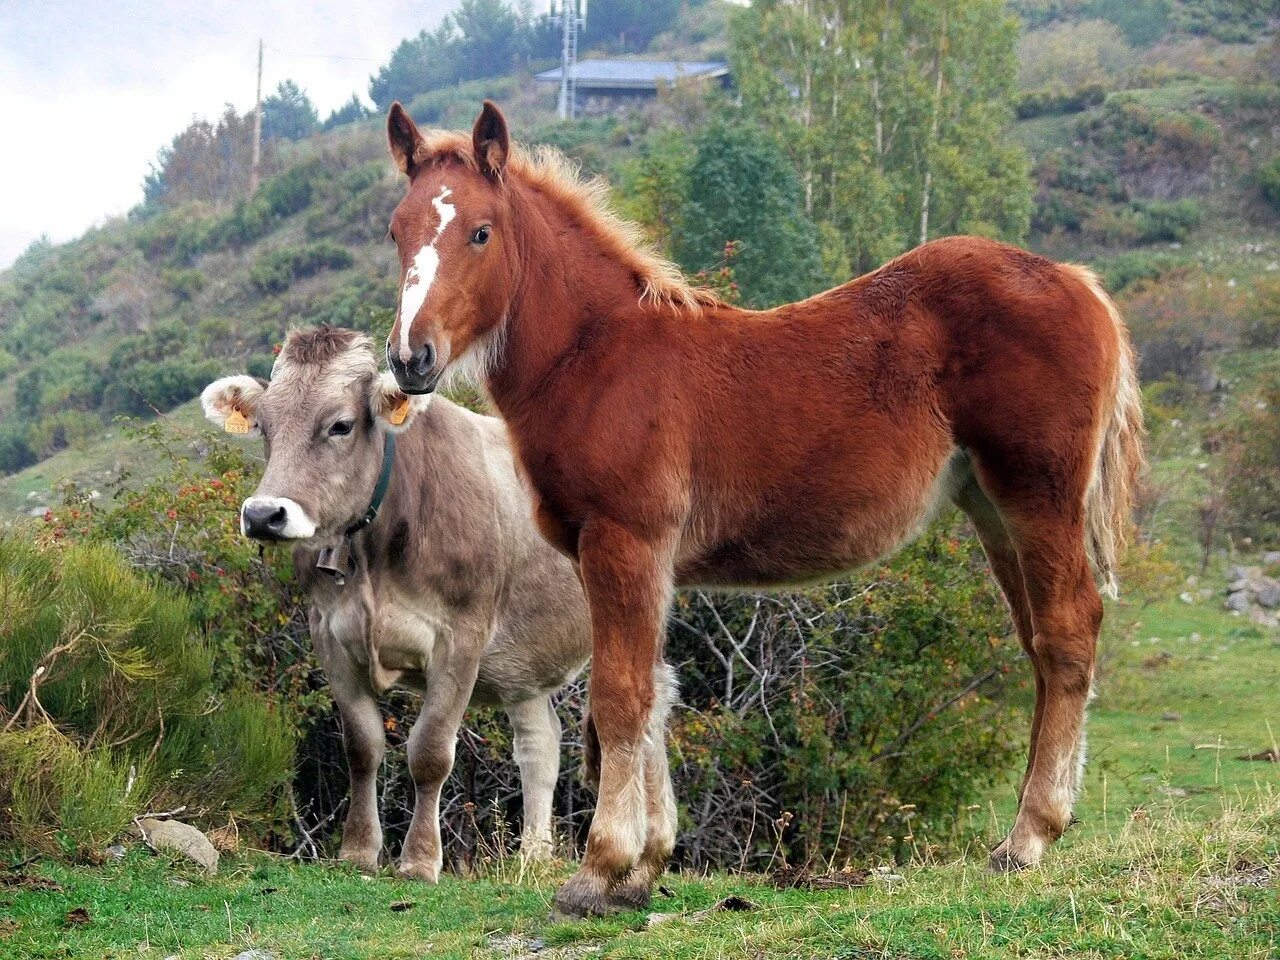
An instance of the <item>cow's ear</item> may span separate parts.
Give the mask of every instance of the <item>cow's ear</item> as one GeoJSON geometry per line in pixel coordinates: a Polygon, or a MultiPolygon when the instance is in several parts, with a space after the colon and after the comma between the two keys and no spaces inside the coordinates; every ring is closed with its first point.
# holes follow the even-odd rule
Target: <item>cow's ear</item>
{"type": "Polygon", "coordinates": [[[220,379],[210,384],[202,391],[201,402],[206,417],[213,423],[229,433],[241,435],[257,435],[259,431],[256,415],[256,407],[266,388],[266,384],[259,379],[246,375],[236,375],[220,379]]]}
{"type": "Polygon", "coordinates": [[[411,396],[400,390],[392,374],[385,372],[374,379],[371,392],[370,403],[372,415],[379,426],[389,432],[398,433],[408,428],[416,416],[428,407],[434,394],[417,395],[411,396]]]}
{"type": "Polygon", "coordinates": [[[473,127],[473,151],[482,172],[491,179],[500,180],[510,153],[510,138],[507,122],[501,110],[491,101],[486,99],[483,103],[482,109],[473,127]]]}

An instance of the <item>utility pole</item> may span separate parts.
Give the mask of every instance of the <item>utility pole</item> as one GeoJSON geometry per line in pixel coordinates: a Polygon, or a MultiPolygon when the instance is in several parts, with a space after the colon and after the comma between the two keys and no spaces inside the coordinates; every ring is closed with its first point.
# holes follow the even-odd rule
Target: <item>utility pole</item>
{"type": "Polygon", "coordinates": [[[259,184],[260,171],[262,123],[262,85],[263,63],[263,42],[260,38],[257,65],[257,80],[252,149],[252,157],[249,184],[249,196],[255,194],[259,184]]]}
{"type": "Polygon", "coordinates": [[[574,74],[577,60],[578,34],[585,22],[586,0],[561,0],[559,18],[562,29],[562,74],[558,106],[558,113],[561,119],[576,119],[576,87],[574,74]]]}

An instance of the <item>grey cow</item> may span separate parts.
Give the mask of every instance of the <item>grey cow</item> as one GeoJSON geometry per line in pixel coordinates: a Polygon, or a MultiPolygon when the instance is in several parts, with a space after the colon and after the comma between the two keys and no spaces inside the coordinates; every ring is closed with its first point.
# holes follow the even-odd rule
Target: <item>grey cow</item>
{"type": "Polygon", "coordinates": [[[577,674],[589,656],[592,641],[585,601],[573,565],[538,536],[502,422],[464,410],[442,397],[406,397],[387,375],[379,376],[370,338],[351,331],[322,327],[289,334],[268,383],[246,375],[223,378],[206,387],[201,398],[208,419],[234,433],[261,433],[268,458],[261,484],[241,508],[241,529],[254,539],[295,542],[295,565],[308,599],[312,640],[341,714],[352,788],[340,855],[366,871],[376,871],[382,844],[375,779],[386,747],[377,696],[397,684],[421,691],[425,700],[408,742],[408,759],[416,790],[415,810],[397,870],[403,875],[435,882],[442,866],[439,811],[441,788],[453,765],[457,733],[468,703],[502,705],[512,721],[524,800],[523,851],[535,857],[551,853],[551,804],[559,766],[560,725],[548,697],[577,674]],[[376,519],[348,536],[371,505],[384,474],[389,477],[376,519]],[[385,443],[393,435],[391,458],[384,458],[385,443]]]}

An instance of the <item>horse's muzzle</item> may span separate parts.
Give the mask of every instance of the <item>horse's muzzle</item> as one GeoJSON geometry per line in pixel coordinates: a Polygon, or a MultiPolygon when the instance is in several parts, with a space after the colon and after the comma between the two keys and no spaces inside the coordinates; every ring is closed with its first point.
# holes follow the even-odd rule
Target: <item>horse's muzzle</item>
{"type": "Polygon", "coordinates": [[[436,368],[437,355],[434,346],[430,343],[425,343],[412,354],[407,363],[403,361],[388,341],[386,354],[389,368],[401,390],[406,394],[415,395],[427,394],[434,391],[441,374],[436,368]]]}

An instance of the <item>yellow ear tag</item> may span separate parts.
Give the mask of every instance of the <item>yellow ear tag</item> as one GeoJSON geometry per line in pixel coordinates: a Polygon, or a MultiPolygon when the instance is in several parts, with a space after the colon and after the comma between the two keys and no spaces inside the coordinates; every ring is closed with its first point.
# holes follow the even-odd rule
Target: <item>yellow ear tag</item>
{"type": "Polygon", "coordinates": [[[388,422],[394,426],[399,426],[403,424],[407,418],[410,406],[410,401],[408,397],[402,397],[398,405],[392,410],[388,416],[388,422]]]}
{"type": "Polygon", "coordinates": [[[250,426],[249,422],[243,414],[238,406],[235,406],[224,422],[224,429],[227,433],[244,435],[249,432],[250,426]]]}

